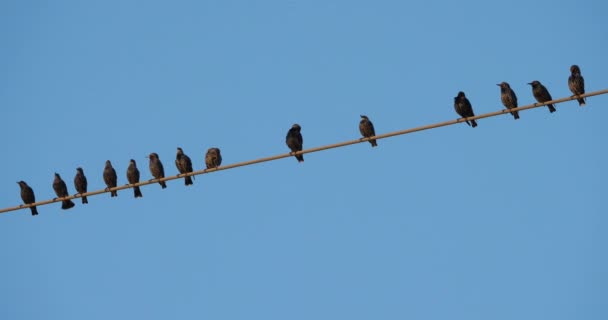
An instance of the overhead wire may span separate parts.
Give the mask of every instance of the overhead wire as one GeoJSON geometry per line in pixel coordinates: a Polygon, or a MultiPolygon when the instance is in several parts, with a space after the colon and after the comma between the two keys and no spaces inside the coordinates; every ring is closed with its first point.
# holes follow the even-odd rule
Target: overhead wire
{"type": "Polygon", "coordinates": [[[371,137],[357,139],[311,148],[296,152],[287,153],[230,164],[213,168],[195,171],[188,173],[143,181],[133,184],[128,184],[120,186],[93,191],[81,194],[76,194],[65,197],[52,199],[0,209],[0,214],[12,211],[28,208],[34,206],[42,206],[65,200],[92,196],[115,191],[167,181],[178,179],[188,176],[194,176],[256,164],[280,159],[302,154],[312,153],[346,146],[366,142],[373,139],[378,140],[395,136],[408,134],[416,132],[457,124],[468,121],[492,117],[501,115],[515,111],[522,111],[530,109],[542,107],[551,104],[557,104],[573,100],[600,95],[608,93],[608,89],[596,91],[553,100],[541,103],[536,103],[527,105],[512,109],[504,109],[471,117],[462,118],[401,130],[378,135],[371,137]]]}

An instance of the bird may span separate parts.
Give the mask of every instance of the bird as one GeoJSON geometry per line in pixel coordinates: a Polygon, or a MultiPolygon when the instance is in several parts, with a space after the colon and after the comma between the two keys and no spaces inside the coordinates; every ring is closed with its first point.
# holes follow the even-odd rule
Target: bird
{"type": "MultiPolygon", "coordinates": [[[[528,84],[532,86],[532,91],[533,95],[537,101],[541,103],[553,100],[553,99],[548,91],[545,86],[540,83],[540,82],[535,80],[529,83],[528,84]]],[[[555,106],[554,108],[553,104],[548,104],[547,106],[549,109],[550,113],[552,113],[556,111],[555,106]]]]}
{"type": "MultiPolygon", "coordinates": [[[[130,163],[127,170],[127,179],[129,183],[130,184],[134,184],[139,182],[140,178],[140,173],[136,165],[136,164],[135,160],[131,159],[130,158],[130,163]]],[[[139,186],[134,186],[133,188],[134,192],[134,198],[143,197],[139,186]]]]}
{"type": "MultiPolygon", "coordinates": [[[[24,203],[24,204],[28,204],[35,203],[35,196],[32,188],[28,186],[26,182],[22,181],[20,181],[16,183],[18,183],[20,187],[21,191],[21,197],[24,203]]],[[[36,206],[32,206],[33,207],[30,207],[32,217],[33,216],[38,215],[38,212],[36,206]]]]}
{"type": "MultiPolygon", "coordinates": [[[[364,138],[368,138],[374,136],[375,136],[375,132],[373,124],[366,115],[360,115],[361,119],[360,123],[359,124],[359,129],[361,134],[364,138]]],[[[376,147],[377,145],[376,139],[370,139],[369,141],[372,147],[376,147]]]]}
{"type": "MultiPolygon", "coordinates": [[[[161,161],[160,160],[157,153],[152,153],[148,156],[149,160],[149,168],[152,175],[155,179],[159,179],[164,178],[164,168],[161,161]]],[[[159,183],[162,187],[163,189],[167,187],[165,181],[159,181],[159,183]]]]}
{"type": "MultiPolygon", "coordinates": [[[[117,175],[115,170],[112,166],[110,160],[106,160],[103,176],[104,181],[107,187],[105,190],[107,191],[111,188],[113,188],[117,186],[117,175]]],[[[111,197],[116,197],[117,195],[117,191],[112,189],[111,193],[111,197]]]]}
{"type": "MultiPolygon", "coordinates": [[[[467,98],[464,92],[460,91],[454,99],[454,106],[455,110],[462,118],[473,117],[475,116],[471,104],[467,98]]],[[[474,129],[477,125],[476,120],[466,120],[467,125],[472,126],[474,129]]]]}
{"type": "MultiPolygon", "coordinates": [[[[517,108],[517,98],[513,90],[511,89],[509,84],[505,82],[496,85],[500,86],[501,92],[501,98],[503,105],[509,109],[517,108]]],[[[519,119],[519,115],[517,111],[510,112],[514,117],[515,120],[519,119]]]]}
{"type": "MultiPolygon", "coordinates": [[[[79,194],[83,194],[87,192],[87,185],[88,185],[86,176],[85,176],[82,168],[78,166],[77,171],[77,172],[74,178],[74,184],[75,188],[78,193],[79,194]]],[[[88,200],[86,196],[82,196],[82,203],[87,205],[88,201],[88,200]]]]}
{"type": "MultiPolygon", "coordinates": [[[[58,173],[55,173],[55,176],[53,184],[53,188],[58,198],[66,197],[68,197],[69,196],[67,188],[67,186],[58,173]]],[[[65,200],[62,200],[62,206],[61,208],[65,210],[69,209],[75,206],[75,204],[69,199],[65,200]]],[[[52,200],[56,200],[57,198],[56,198],[52,200]]]]}
{"type": "MultiPolygon", "coordinates": [[[[568,79],[568,85],[571,92],[575,95],[580,95],[585,93],[584,84],[584,79],[581,74],[580,68],[576,65],[572,65],[570,68],[571,74],[568,79]]],[[[586,104],[584,98],[578,98],[579,106],[583,106],[586,104]]]]}
{"type": "MultiPolygon", "coordinates": [[[[292,153],[302,150],[303,143],[303,139],[301,133],[300,134],[301,128],[299,124],[294,124],[289,130],[286,137],[286,144],[290,149],[292,153]]],[[[302,153],[294,156],[299,162],[303,162],[304,160],[302,153]]]]}
{"type": "MultiPolygon", "coordinates": [[[[178,147],[176,157],[175,164],[180,174],[182,174],[189,173],[193,171],[191,159],[183,152],[182,148],[178,147]]],[[[193,184],[192,177],[190,176],[185,176],[184,178],[185,184],[186,186],[191,185],[193,184]]]]}
{"type": "Polygon", "coordinates": [[[216,168],[220,166],[222,161],[221,153],[219,148],[209,148],[207,152],[205,158],[206,169],[216,168]]]}

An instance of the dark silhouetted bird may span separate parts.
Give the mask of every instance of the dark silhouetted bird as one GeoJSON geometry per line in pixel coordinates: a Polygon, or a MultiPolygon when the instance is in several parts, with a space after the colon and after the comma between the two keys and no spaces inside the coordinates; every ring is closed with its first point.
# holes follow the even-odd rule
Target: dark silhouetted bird
{"type": "MultiPolygon", "coordinates": [[[[568,85],[571,92],[575,95],[580,95],[585,93],[584,84],[584,79],[581,74],[580,68],[576,65],[572,65],[570,68],[571,74],[568,79],[568,85]]],[[[579,106],[583,106],[586,104],[584,98],[578,98],[579,106]]]]}
{"type": "MultiPolygon", "coordinates": [[[[301,133],[301,128],[299,124],[294,124],[289,130],[286,137],[286,144],[290,149],[292,153],[302,150],[303,144],[303,139],[301,133]]],[[[299,154],[295,156],[299,163],[304,161],[303,154],[299,154]]]]}
{"type": "MultiPolygon", "coordinates": [[[[129,183],[130,184],[134,184],[139,182],[140,180],[140,173],[136,165],[136,164],[135,160],[131,159],[130,158],[130,163],[127,170],[127,179],[129,183]]],[[[133,187],[134,192],[134,196],[135,198],[139,197],[143,197],[139,186],[134,186],[136,187],[133,187]]]]}
{"type": "MultiPolygon", "coordinates": [[[[112,166],[110,160],[106,160],[105,166],[103,174],[103,178],[105,183],[107,187],[105,190],[107,191],[111,188],[113,188],[117,186],[117,175],[115,170],[112,166]]],[[[111,191],[111,197],[113,197],[117,196],[117,192],[118,191],[115,190],[111,191]]]]}
{"type": "MultiPolygon", "coordinates": [[[[155,179],[165,178],[164,177],[164,168],[161,161],[156,153],[152,153],[148,156],[149,160],[149,168],[152,175],[155,179]]],[[[166,188],[166,183],[163,181],[159,181],[159,184],[163,187],[161,188],[166,188]]]]}
{"type": "MultiPolygon", "coordinates": [[[[20,187],[21,191],[21,197],[24,203],[27,204],[35,203],[35,196],[32,188],[28,186],[26,182],[22,181],[20,181],[16,183],[18,183],[20,187]]],[[[30,207],[32,217],[33,216],[38,215],[38,212],[36,206],[32,206],[33,207],[30,207]]]]}
{"type": "MultiPolygon", "coordinates": [[[[368,138],[374,136],[375,136],[375,132],[373,124],[369,119],[368,117],[364,115],[360,115],[361,119],[362,118],[359,124],[359,128],[360,132],[363,137],[368,138]]],[[[369,140],[369,141],[372,146],[372,147],[376,147],[377,145],[376,139],[374,139],[369,140]]]]}
{"type": "Polygon", "coordinates": [[[219,148],[209,148],[207,152],[205,158],[206,169],[216,168],[220,166],[222,161],[221,153],[219,148]]]}
{"type": "MultiPolygon", "coordinates": [[[[475,116],[471,104],[467,98],[464,92],[460,91],[454,99],[454,106],[455,110],[462,118],[473,117],[475,116]]],[[[466,123],[470,126],[475,127],[478,125],[474,119],[472,120],[467,120],[466,123]]]]}
{"type": "MultiPolygon", "coordinates": [[[[55,176],[53,184],[53,188],[58,198],[61,198],[69,196],[66,183],[63,181],[58,173],[55,173],[55,176]]],[[[65,200],[62,200],[62,209],[69,209],[75,206],[75,204],[69,199],[65,200]]]]}
{"type": "MultiPolygon", "coordinates": [[[[183,152],[182,148],[178,147],[176,157],[175,164],[180,174],[189,173],[193,171],[192,163],[190,158],[183,152]]],[[[187,176],[183,178],[186,186],[194,184],[193,183],[192,178],[191,176],[187,176]]]]}
{"type": "MultiPolygon", "coordinates": [[[[79,194],[83,194],[87,192],[87,185],[88,185],[86,176],[85,176],[82,168],[78,166],[77,171],[77,172],[74,178],[74,184],[75,188],[78,193],[79,194]]],[[[88,200],[86,196],[82,196],[82,203],[87,205],[88,201],[88,200]]]]}
{"type": "MultiPolygon", "coordinates": [[[[537,101],[542,103],[545,102],[553,100],[550,94],[546,88],[540,82],[535,80],[528,84],[532,86],[532,89],[533,95],[537,101]]],[[[546,105],[551,113],[556,111],[555,106],[554,108],[553,104],[546,105]]]]}
{"type": "MultiPolygon", "coordinates": [[[[501,92],[501,99],[504,106],[509,109],[517,108],[518,106],[517,102],[517,98],[514,92],[510,87],[508,83],[504,82],[501,83],[496,85],[500,86],[501,92]]],[[[519,116],[518,111],[514,111],[510,113],[513,115],[515,120],[519,119],[519,116]]]]}

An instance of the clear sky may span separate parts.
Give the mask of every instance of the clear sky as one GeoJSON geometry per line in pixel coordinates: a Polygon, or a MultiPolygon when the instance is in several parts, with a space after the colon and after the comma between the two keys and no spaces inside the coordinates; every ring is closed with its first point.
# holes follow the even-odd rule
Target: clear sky
{"type": "MultiPolygon", "coordinates": [[[[189,188],[180,180],[170,181],[166,190],[156,184],[142,187],[143,198],[135,199],[131,190],[91,197],[88,203],[64,212],[57,203],[39,208],[40,216],[32,217],[27,209],[0,215],[0,319],[586,319],[608,319],[607,186],[608,95],[590,98],[583,109],[575,102],[561,103],[551,115],[545,107],[524,112],[517,122],[509,115],[480,120],[475,130],[463,124],[378,141],[374,150],[367,143],[306,155],[304,164],[291,158],[199,176],[189,188]]],[[[497,83],[509,81],[522,106],[534,102],[528,82],[539,79],[556,99],[570,95],[567,84],[570,64],[579,64],[589,92],[608,88],[607,1],[229,1],[0,1],[0,133],[3,145],[0,208],[21,204],[17,182],[24,179],[34,190],[38,201],[52,198],[53,173],[60,173],[74,194],[73,178],[78,166],[83,167],[91,190],[103,189],[102,171],[106,160],[111,160],[123,185],[129,159],[136,159],[144,179],[151,179],[145,156],[157,151],[168,175],[176,175],[175,152],[179,145],[193,160],[195,169],[202,169],[207,148],[220,147],[226,164],[287,152],[284,136],[293,123],[301,124],[305,149],[358,138],[359,114],[369,115],[378,134],[457,118],[452,99],[462,89],[478,114],[502,109],[497,83]]]]}

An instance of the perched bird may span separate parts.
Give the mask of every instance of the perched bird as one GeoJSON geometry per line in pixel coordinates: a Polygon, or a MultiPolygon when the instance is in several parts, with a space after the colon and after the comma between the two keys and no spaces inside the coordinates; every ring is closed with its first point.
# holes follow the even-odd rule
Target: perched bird
{"type": "MultiPolygon", "coordinates": [[[[362,118],[359,124],[359,129],[362,136],[366,138],[370,137],[375,136],[375,132],[373,124],[366,115],[360,115],[361,119],[362,118]]],[[[377,145],[376,139],[374,139],[369,140],[369,141],[372,146],[372,147],[376,147],[377,145]]]]}
{"type": "Polygon", "coordinates": [[[207,169],[216,168],[220,166],[222,161],[221,153],[219,148],[209,148],[206,154],[205,159],[206,167],[207,169]]]}
{"type": "MultiPolygon", "coordinates": [[[[110,160],[106,160],[105,166],[103,174],[103,178],[105,183],[107,187],[105,190],[107,191],[111,188],[113,188],[117,186],[117,175],[115,170],[112,166],[110,160]]],[[[111,191],[111,197],[113,197],[117,196],[117,192],[118,191],[115,190],[111,191]]]]}
{"type": "MultiPolygon", "coordinates": [[[[571,74],[568,79],[568,85],[571,92],[575,95],[580,95],[585,93],[584,84],[584,79],[581,74],[580,68],[576,65],[572,65],[570,68],[571,74]]],[[[584,98],[578,98],[579,106],[583,106],[586,104],[584,98]]]]}
{"type": "MultiPolygon", "coordinates": [[[[190,158],[183,152],[182,148],[178,147],[176,157],[175,164],[180,174],[189,173],[193,171],[192,163],[190,158]]],[[[192,177],[190,176],[185,176],[184,178],[186,186],[191,185],[193,184],[192,177]]]]}
{"type": "MultiPolygon", "coordinates": [[[[503,105],[509,109],[517,108],[518,106],[517,102],[517,98],[514,92],[510,87],[508,83],[504,82],[501,83],[496,85],[500,86],[501,92],[501,98],[503,105]]],[[[514,117],[515,120],[519,119],[519,115],[517,111],[510,112],[514,117]]]]}
{"type": "MultiPolygon", "coordinates": [[[[303,140],[302,136],[300,132],[302,128],[298,124],[294,124],[289,130],[286,137],[286,144],[290,149],[292,153],[302,150],[303,140]]],[[[300,154],[295,156],[299,163],[304,161],[303,154],[300,154]]]]}
{"type": "MultiPolygon", "coordinates": [[[[87,192],[87,179],[81,167],[79,167],[75,170],[77,170],[76,176],[74,178],[74,184],[75,188],[78,193],[79,194],[83,194],[87,192]]],[[[87,197],[83,195],[82,200],[83,205],[88,203],[87,197]]]]}
{"type": "MultiPolygon", "coordinates": [[[[67,186],[58,173],[55,173],[55,176],[53,184],[53,188],[58,198],[66,197],[69,196],[67,188],[67,186]]],[[[69,199],[65,200],[62,200],[62,209],[69,209],[75,206],[75,204],[69,199]]]]}
{"type": "MultiPolygon", "coordinates": [[[[130,163],[127,170],[127,179],[129,183],[130,184],[134,184],[139,182],[140,178],[140,173],[136,165],[136,164],[135,160],[131,159],[130,158],[130,163]]],[[[139,186],[134,186],[136,187],[133,187],[134,192],[134,196],[135,198],[139,197],[143,197],[139,186]]]]}
{"type": "MultiPolygon", "coordinates": [[[[152,175],[155,179],[165,178],[164,177],[164,168],[161,161],[160,160],[157,153],[152,153],[148,156],[149,160],[149,168],[152,175]]],[[[160,186],[161,185],[163,189],[166,188],[166,183],[163,181],[159,181],[160,186]]]]}
{"type": "MultiPolygon", "coordinates": [[[[35,196],[32,188],[28,186],[26,182],[22,181],[20,181],[16,183],[18,183],[20,187],[21,191],[21,197],[24,203],[24,204],[28,204],[35,203],[35,196]]],[[[38,215],[38,212],[36,206],[32,206],[33,207],[30,207],[32,217],[33,216],[38,215]]]]}
{"type": "MultiPolygon", "coordinates": [[[[532,89],[533,95],[537,101],[542,103],[545,102],[553,100],[550,94],[544,85],[543,85],[538,81],[535,80],[528,84],[532,86],[532,89]]],[[[552,113],[556,111],[555,106],[554,108],[553,104],[550,104],[546,106],[548,107],[550,112],[552,113]]]]}
{"type": "MultiPolygon", "coordinates": [[[[454,99],[454,106],[455,110],[462,118],[473,117],[475,116],[471,104],[467,98],[464,92],[460,91],[454,99]]],[[[467,125],[474,127],[478,126],[474,119],[469,121],[469,120],[466,121],[467,125]]]]}

